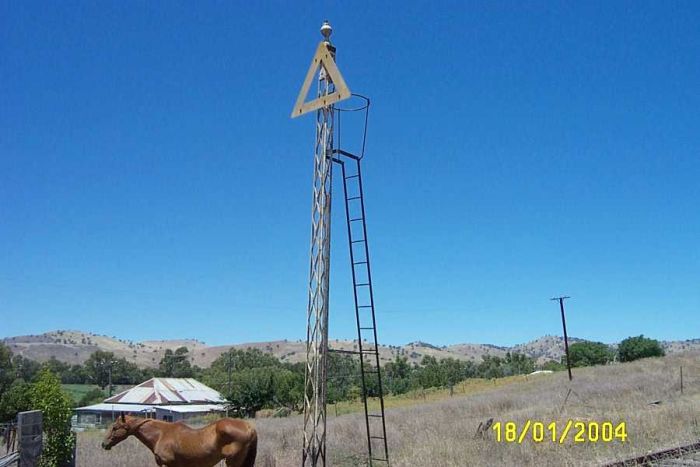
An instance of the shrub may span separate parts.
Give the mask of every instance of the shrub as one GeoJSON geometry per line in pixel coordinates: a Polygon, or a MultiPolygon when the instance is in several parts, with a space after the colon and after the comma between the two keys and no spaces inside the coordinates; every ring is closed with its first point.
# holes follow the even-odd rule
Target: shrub
{"type": "Polygon", "coordinates": [[[13,382],[8,389],[0,398],[0,422],[4,422],[13,421],[16,417],[18,412],[31,410],[31,384],[18,379],[13,382]]]}
{"type": "Polygon", "coordinates": [[[607,363],[613,359],[613,353],[608,345],[598,342],[585,342],[578,342],[569,346],[569,353],[571,366],[576,367],[598,365],[602,365],[607,363]]]}
{"type": "Polygon", "coordinates": [[[657,340],[646,338],[642,335],[634,337],[629,337],[620,343],[618,349],[618,353],[620,361],[625,362],[631,361],[643,358],[664,356],[664,351],[657,340]]]}
{"type": "Polygon", "coordinates": [[[47,369],[43,369],[40,373],[37,381],[34,385],[32,392],[32,408],[43,412],[43,425],[45,437],[43,450],[40,462],[40,467],[59,467],[67,463],[71,458],[75,441],[74,435],[71,431],[70,421],[72,413],[70,397],[62,391],[59,378],[47,369]]]}
{"type": "Polygon", "coordinates": [[[94,388],[89,391],[85,393],[78,403],[79,406],[86,406],[102,402],[107,396],[103,391],[98,388],[94,388]]]}

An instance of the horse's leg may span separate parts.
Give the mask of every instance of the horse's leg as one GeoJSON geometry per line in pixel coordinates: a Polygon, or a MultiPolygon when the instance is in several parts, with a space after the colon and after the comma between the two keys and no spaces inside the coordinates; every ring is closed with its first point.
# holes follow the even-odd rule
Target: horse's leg
{"type": "Polygon", "coordinates": [[[254,439],[252,443],[247,446],[235,445],[235,451],[225,456],[227,467],[254,467],[257,451],[257,439],[254,439]]]}
{"type": "Polygon", "coordinates": [[[225,462],[227,467],[244,467],[243,460],[244,460],[241,455],[238,455],[226,458],[225,462]]]}

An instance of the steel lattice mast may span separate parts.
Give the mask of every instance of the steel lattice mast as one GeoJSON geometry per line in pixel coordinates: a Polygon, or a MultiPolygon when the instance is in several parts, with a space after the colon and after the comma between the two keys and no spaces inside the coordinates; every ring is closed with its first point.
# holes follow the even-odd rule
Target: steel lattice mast
{"type": "MultiPolygon", "coordinates": [[[[326,453],[326,382],[328,343],[328,313],[330,258],[332,163],[334,110],[331,105],[320,107],[316,112],[316,136],[314,158],[311,243],[310,252],[310,276],[308,294],[306,363],[305,380],[304,413],[304,432],[302,465],[325,465],[326,453]]],[[[317,99],[323,99],[334,92],[334,83],[324,67],[319,65],[317,99]]],[[[322,44],[330,51],[334,60],[334,50],[330,44],[331,27],[326,21],[321,29],[324,39],[322,44]]]]}
{"type": "MultiPolygon", "coordinates": [[[[349,110],[335,107],[334,103],[350,98],[351,94],[335,62],[335,48],[330,42],[331,28],[326,20],[321,28],[323,39],[319,44],[292,112],[293,118],[312,111],[316,111],[316,133],[315,137],[310,260],[310,277],[308,290],[307,335],[304,402],[304,430],[302,466],[326,466],[326,404],[329,352],[340,352],[358,357],[362,385],[369,466],[379,461],[388,464],[388,455],[381,374],[370,266],[360,161],[364,155],[364,139],[366,135],[367,113],[365,113],[365,125],[361,155],[355,155],[334,146],[334,121],[338,111],[338,130],[340,126],[340,112],[349,110]],[[357,330],[357,350],[328,349],[328,338],[331,226],[332,170],[334,163],[340,166],[344,198],[357,330]],[[368,406],[368,384],[378,389],[379,411],[368,406]],[[317,81],[316,97],[309,102],[305,101],[315,77],[317,81]]],[[[351,111],[369,110],[369,98],[357,95],[366,104],[351,111]]]]}

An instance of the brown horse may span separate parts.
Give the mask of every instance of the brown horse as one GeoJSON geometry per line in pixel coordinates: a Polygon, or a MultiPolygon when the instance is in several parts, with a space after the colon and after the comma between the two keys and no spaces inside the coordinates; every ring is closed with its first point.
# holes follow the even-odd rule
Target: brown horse
{"type": "Polygon", "coordinates": [[[121,415],[109,430],[102,444],[103,449],[108,450],[128,437],[133,435],[153,452],[157,466],[174,467],[212,467],[222,460],[226,461],[227,467],[254,467],[257,448],[257,435],[255,429],[248,423],[239,419],[224,418],[199,429],[193,429],[181,422],[173,423],[151,419],[121,415]]]}

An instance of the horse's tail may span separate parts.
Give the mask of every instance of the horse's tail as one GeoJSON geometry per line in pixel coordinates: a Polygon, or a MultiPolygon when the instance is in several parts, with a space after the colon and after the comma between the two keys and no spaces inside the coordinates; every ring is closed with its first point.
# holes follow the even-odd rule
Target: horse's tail
{"type": "Polygon", "coordinates": [[[241,467],[254,467],[257,454],[257,443],[258,441],[256,432],[253,428],[252,438],[247,451],[246,456],[241,467]]]}

